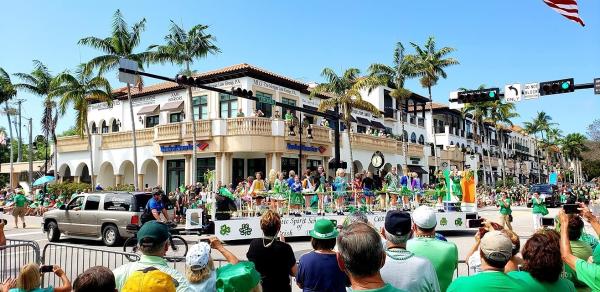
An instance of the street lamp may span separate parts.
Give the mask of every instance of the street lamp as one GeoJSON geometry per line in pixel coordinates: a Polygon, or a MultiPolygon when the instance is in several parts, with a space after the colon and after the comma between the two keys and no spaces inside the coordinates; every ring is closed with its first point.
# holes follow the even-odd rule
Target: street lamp
{"type": "MultiPolygon", "coordinates": [[[[299,154],[298,169],[300,174],[302,174],[302,152],[303,147],[302,138],[305,128],[307,132],[307,138],[313,140],[312,129],[312,125],[305,116],[300,124],[295,116],[290,122],[288,136],[296,136],[295,128],[298,127],[299,141],[299,154]]],[[[300,117],[302,118],[302,113],[300,113],[300,117]]]]}

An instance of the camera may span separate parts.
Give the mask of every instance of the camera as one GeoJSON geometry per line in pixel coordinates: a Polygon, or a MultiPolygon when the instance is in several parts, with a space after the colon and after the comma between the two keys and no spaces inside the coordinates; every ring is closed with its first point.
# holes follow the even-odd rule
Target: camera
{"type": "Polygon", "coordinates": [[[53,266],[51,265],[42,265],[40,268],[40,272],[42,273],[46,273],[53,272],[53,266]]]}
{"type": "Polygon", "coordinates": [[[564,210],[566,214],[578,214],[580,213],[579,206],[578,204],[564,204],[563,206],[563,210],[564,210]]]}

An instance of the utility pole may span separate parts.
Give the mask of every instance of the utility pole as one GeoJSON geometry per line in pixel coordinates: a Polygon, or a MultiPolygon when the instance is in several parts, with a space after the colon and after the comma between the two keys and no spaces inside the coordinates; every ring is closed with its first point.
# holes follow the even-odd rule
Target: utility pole
{"type": "Polygon", "coordinates": [[[24,99],[17,99],[18,109],[18,125],[17,129],[18,129],[17,133],[18,143],[18,153],[17,162],[21,162],[22,160],[22,124],[21,119],[22,121],[21,106],[24,99]]]}
{"type": "Polygon", "coordinates": [[[30,187],[32,187],[33,181],[33,150],[32,145],[32,118],[28,118],[28,125],[29,135],[28,156],[29,165],[28,172],[28,181],[30,185],[30,187]]]}

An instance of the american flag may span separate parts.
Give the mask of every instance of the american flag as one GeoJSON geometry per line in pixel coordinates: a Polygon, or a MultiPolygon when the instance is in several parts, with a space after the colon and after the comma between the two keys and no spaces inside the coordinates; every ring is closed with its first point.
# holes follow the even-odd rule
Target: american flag
{"type": "Polygon", "coordinates": [[[583,20],[579,17],[577,1],[575,0],[543,0],[545,3],[547,5],[560,14],[569,19],[582,25],[580,26],[585,26],[583,20]]]}

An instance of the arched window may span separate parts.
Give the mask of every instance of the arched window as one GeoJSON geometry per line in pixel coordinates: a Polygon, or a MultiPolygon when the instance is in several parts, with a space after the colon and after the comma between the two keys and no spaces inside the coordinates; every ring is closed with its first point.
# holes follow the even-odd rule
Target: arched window
{"type": "Polygon", "coordinates": [[[405,129],[403,132],[403,141],[407,142],[408,140],[408,133],[405,129]]]}
{"type": "Polygon", "coordinates": [[[102,133],[107,133],[109,132],[109,128],[106,122],[107,121],[103,121],[102,123],[102,127],[101,129],[102,133]]]}
{"type": "Polygon", "coordinates": [[[413,132],[411,135],[411,143],[415,143],[417,142],[417,138],[415,133],[413,132]]]}
{"type": "Polygon", "coordinates": [[[118,132],[119,130],[119,125],[117,124],[117,120],[115,120],[117,119],[113,120],[111,127],[112,128],[111,131],[114,132],[118,132]]]}
{"type": "Polygon", "coordinates": [[[451,140],[450,145],[454,145],[454,142],[452,141],[451,140]]]}
{"type": "Polygon", "coordinates": [[[97,127],[95,123],[96,122],[92,122],[91,129],[92,134],[96,134],[98,131],[97,127]]]}
{"type": "Polygon", "coordinates": [[[421,134],[418,139],[418,143],[422,145],[424,145],[424,136],[421,134]]]}
{"type": "Polygon", "coordinates": [[[464,142],[462,145],[461,143],[461,148],[465,149],[465,147],[464,142]]]}

